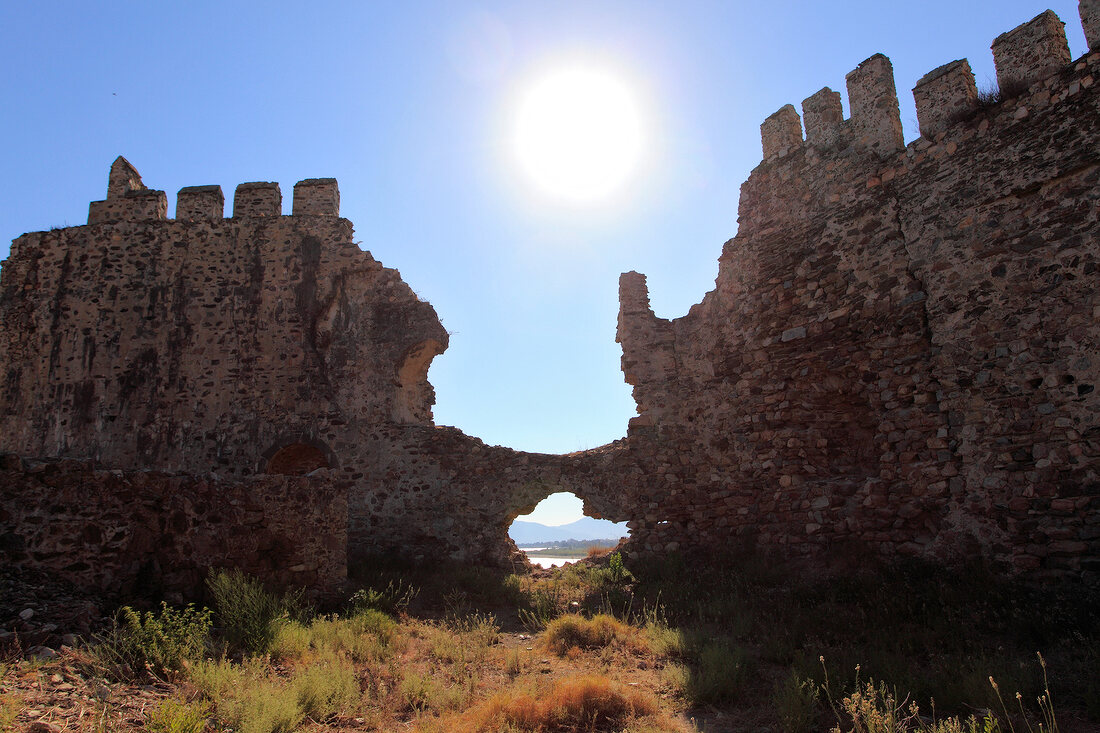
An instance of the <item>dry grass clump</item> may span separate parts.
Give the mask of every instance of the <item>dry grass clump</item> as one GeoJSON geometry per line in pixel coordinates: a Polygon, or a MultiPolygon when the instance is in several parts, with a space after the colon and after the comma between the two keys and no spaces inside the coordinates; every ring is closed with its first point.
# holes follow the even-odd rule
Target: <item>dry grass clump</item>
{"type": "Polygon", "coordinates": [[[467,712],[452,730],[473,733],[507,730],[519,733],[593,733],[622,730],[633,722],[657,714],[657,704],[650,696],[600,676],[584,675],[558,680],[546,694],[538,696],[527,691],[503,691],[467,712]]]}
{"type": "Polygon", "coordinates": [[[590,618],[570,614],[557,618],[547,624],[542,643],[548,650],[560,656],[564,656],[575,648],[586,650],[598,649],[615,645],[631,650],[644,651],[647,647],[646,641],[639,629],[606,614],[598,614],[590,618]]]}

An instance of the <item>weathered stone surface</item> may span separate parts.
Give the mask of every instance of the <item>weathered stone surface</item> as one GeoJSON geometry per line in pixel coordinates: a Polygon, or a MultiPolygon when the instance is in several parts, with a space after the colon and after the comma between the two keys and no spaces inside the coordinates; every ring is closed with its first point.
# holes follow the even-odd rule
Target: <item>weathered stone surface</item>
{"type": "MultiPolygon", "coordinates": [[[[824,89],[805,102],[807,141],[792,107],[769,119],[762,132],[767,156],[741,188],[738,235],[723,246],[715,288],[682,319],[657,319],[650,307],[645,275],[627,272],[621,278],[617,339],[639,413],[624,439],[604,447],[565,456],[517,453],[432,424],[431,359],[448,347],[439,319],[393,272],[353,245],[351,223],[339,218],[335,181],[315,179],[296,185],[295,216],[281,216],[277,184],[246,184],[237,188],[233,219],[214,215],[213,199],[188,218],[136,218],[131,189],[107,196],[117,220],[19,237],[0,274],[0,450],[31,457],[90,460],[41,463],[0,456],[9,482],[0,490],[0,535],[19,562],[56,569],[92,556],[112,557],[109,568],[124,567],[127,557],[154,557],[159,538],[188,549],[166,556],[160,567],[217,556],[247,568],[262,567],[265,551],[254,545],[216,544],[281,521],[279,532],[297,539],[329,534],[340,550],[303,548],[284,567],[290,572],[340,573],[327,553],[397,552],[505,565],[515,557],[505,531],[512,519],[558,489],[578,493],[590,514],[630,523],[629,555],[752,545],[817,565],[835,557],[985,557],[1011,572],[1100,580],[1100,303],[1095,292],[1100,243],[1100,66],[1096,53],[1073,64],[1046,64],[1053,20],[1008,35],[1000,57],[1032,70],[1030,85],[997,105],[972,107],[965,69],[957,63],[927,77],[923,109],[951,102],[952,114],[933,119],[928,134],[903,149],[890,61],[873,56],[848,77],[852,120],[840,119],[838,96],[824,89]],[[344,520],[309,513],[305,496],[347,486],[344,520]],[[138,544],[116,547],[112,522],[121,522],[138,544]]],[[[109,581],[93,568],[69,569],[89,584],[109,581]]]]}
{"type": "MultiPolygon", "coordinates": [[[[347,486],[328,477],[308,478],[269,475],[232,480],[141,471],[96,470],[90,462],[50,461],[41,464],[43,470],[7,469],[0,471],[0,513],[5,517],[0,557],[13,565],[46,569],[82,588],[127,596],[176,592],[193,599],[200,595],[207,572],[212,567],[238,567],[278,587],[304,587],[311,596],[330,596],[339,591],[346,580],[347,486]]],[[[24,622],[34,616],[33,608],[18,614],[24,622]]]]}
{"type": "Polygon", "coordinates": [[[921,135],[930,139],[939,131],[951,126],[961,117],[977,106],[978,96],[973,74],[967,61],[963,59],[945,64],[922,77],[913,91],[916,104],[921,135]]]}

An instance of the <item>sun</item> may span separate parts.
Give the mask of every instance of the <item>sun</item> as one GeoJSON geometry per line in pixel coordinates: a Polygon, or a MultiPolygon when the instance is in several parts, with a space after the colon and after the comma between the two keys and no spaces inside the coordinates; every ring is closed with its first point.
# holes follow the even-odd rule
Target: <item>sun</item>
{"type": "Polygon", "coordinates": [[[544,193],[571,203],[599,202],[624,186],[638,166],[642,151],[643,135],[640,110],[628,87],[613,75],[597,68],[575,66],[552,71],[535,80],[520,98],[514,126],[514,151],[524,173],[544,193]]]}

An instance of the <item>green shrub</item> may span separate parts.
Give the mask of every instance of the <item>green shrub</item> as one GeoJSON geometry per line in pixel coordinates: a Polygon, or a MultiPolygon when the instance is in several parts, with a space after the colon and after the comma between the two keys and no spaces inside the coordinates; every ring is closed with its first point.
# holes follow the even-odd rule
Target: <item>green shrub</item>
{"type": "Polygon", "coordinates": [[[538,631],[544,628],[554,619],[561,615],[566,603],[566,599],[558,583],[553,583],[546,586],[541,586],[526,594],[525,601],[526,608],[518,608],[518,615],[522,624],[531,631],[538,631]]]}
{"type": "Polygon", "coordinates": [[[189,675],[191,681],[203,695],[212,700],[219,719],[238,733],[288,733],[296,728],[303,716],[294,687],[268,679],[269,669],[263,659],[255,658],[238,665],[225,660],[199,662],[192,666],[189,675]]]}
{"type": "Polygon", "coordinates": [[[14,730],[14,723],[22,709],[20,702],[13,696],[0,696],[0,730],[14,730]]]}
{"type": "Polygon", "coordinates": [[[505,661],[505,672],[509,678],[514,678],[520,674],[522,670],[522,660],[518,649],[512,649],[507,653],[505,661]]]}
{"type": "Polygon", "coordinates": [[[268,681],[256,680],[249,685],[232,698],[227,699],[224,705],[225,715],[233,725],[234,730],[240,733],[289,733],[297,728],[303,717],[294,690],[268,681]]]}
{"type": "Polygon", "coordinates": [[[391,615],[395,615],[406,610],[411,602],[419,594],[419,589],[414,587],[402,580],[391,580],[381,591],[372,587],[364,588],[356,591],[351,597],[348,602],[349,615],[355,615],[368,610],[377,610],[391,615]]]}
{"type": "Polygon", "coordinates": [[[695,663],[689,667],[688,679],[684,692],[687,697],[696,702],[715,703],[732,701],[736,699],[742,691],[749,678],[746,654],[742,648],[724,641],[705,646],[699,651],[695,663]]]}
{"type": "Polygon", "coordinates": [[[187,703],[170,697],[151,711],[146,718],[145,728],[153,733],[200,733],[204,730],[210,710],[210,705],[204,702],[198,703],[187,703]]]}
{"type": "Polygon", "coordinates": [[[299,659],[311,648],[312,636],[311,629],[296,621],[288,621],[285,623],[276,625],[275,632],[268,650],[273,659],[284,661],[299,659]]]}
{"type": "Polygon", "coordinates": [[[612,582],[619,583],[633,579],[633,575],[626,569],[620,552],[613,552],[608,557],[608,569],[612,582]]]}
{"type": "Polygon", "coordinates": [[[221,700],[233,691],[243,688],[248,676],[244,667],[233,664],[225,659],[219,660],[202,660],[193,665],[188,672],[188,677],[202,695],[213,701],[216,705],[220,706],[221,700]]]}
{"type": "Polygon", "coordinates": [[[819,690],[815,682],[808,679],[800,678],[794,670],[777,688],[773,696],[773,701],[779,721],[780,729],[784,733],[806,733],[811,730],[817,701],[819,696],[819,690]]]}
{"type": "Polygon", "coordinates": [[[207,585],[214,602],[225,640],[230,648],[249,654],[261,654],[267,652],[271,645],[279,624],[290,619],[300,618],[305,615],[301,602],[301,591],[287,594],[280,598],[266,591],[260,581],[246,575],[238,569],[228,571],[222,570],[211,574],[207,580],[207,585]]]}
{"type": "Polygon", "coordinates": [[[316,721],[323,721],[335,715],[350,711],[360,697],[360,693],[353,666],[345,659],[334,655],[309,666],[294,678],[293,686],[301,712],[316,721]]]}
{"type": "Polygon", "coordinates": [[[441,696],[441,690],[438,684],[429,676],[410,671],[403,678],[398,687],[398,693],[405,709],[417,712],[440,707],[439,700],[441,696]]]}
{"type": "Polygon", "coordinates": [[[647,623],[645,629],[650,649],[659,657],[682,659],[687,656],[688,640],[682,630],[672,628],[662,623],[647,623]]]}
{"type": "Polygon", "coordinates": [[[192,604],[178,611],[162,603],[160,613],[147,612],[141,613],[126,605],[120,609],[109,632],[99,637],[91,650],[92,655],[105,669],[107,675],[120,680],[134,679],[146,673],[161,676],[182,669],[186,660],[200,659],[206,651],[211,626],[209,609],[198,610],[192,604]]]}
{"type": "Polygon", "coordinates": [[[311,651],[321,654],[344,654],[354,662],[381,661],[389,657],[389,646],[396,635],[397,623],[389,616],[377,610],[365,610],[349,618],[331,617],[319,617],[308,626],[295,621],[278,624],[269,651],[275,659],[290,660],[303,658],[311,651]]]}

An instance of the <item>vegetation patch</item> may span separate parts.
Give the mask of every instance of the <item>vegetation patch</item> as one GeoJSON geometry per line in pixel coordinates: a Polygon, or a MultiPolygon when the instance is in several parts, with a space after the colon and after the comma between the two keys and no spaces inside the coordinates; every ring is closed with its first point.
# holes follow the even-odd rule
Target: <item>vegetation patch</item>
{"type": "Polygon", "coordinates": [[[629,625],[607,614],[598,614],[590,618],[569,614],[551,621],[546,627],[541,641],[547,649],[558,655],[564,655],[572,649],[591,650],[616,645],[626,649],[641,650],[646,648],[645,640],[639,629],[629,625]]]}
{"type": "Polygon", "coordinates": [[[87,658],[92,668],[115,680],[131,680],[147,675],[162,677],[180,671],[188,660],[202,658],[210,641],[211,615],[208,609],[199,610],[190,605],[180,611],[162,603],[160,612],[139,612],[128,606],[121,607],[111,629],[98,637],[87,658]]]}
{"type": "Polygon", "coordinates": [[[574,733],[622,730],[637,719],[655,715],[658,708],[656,701],[649,696],[600,676],[583,675],[560,680],[554,683],[550,690],[542,694],[511,690],[499,693],[469,712],[455,729],[472,733],[506,730],[537,733],[574,733]]]}
{"type": "Polygon", "coordinates": [[[426,588],[395,615],[365,603],[343,603],[344,612],[310,615],[243,576],[221,579],[227,591],[217,613],[192,607],[143,612],[123,608],[112,627],[89,647],[63,651],[55,660],[16,660],[0,665],[0,723],[19,731],[45,716],[63,730],[274,733],[295,730],[407,730],[411,733],[470,731],[750,731],[869,733],[997,733],[1092,730],[1100,721],[1095,669],[1100,661],[1100,605],[1093,591],[1077,586],[1026,587],[973,569],[960,572],[912,564],[894,565],[883,572],[803,579],[751,557],[708,558],[707,564],[674,556],[614,571],[608,558],[535,575],[495,576],[485,568],[432,580],[427,573],[369,585],[378,588],[426,588]],[[271,639],[255,646],[226,628],[235,625],[271,639]],[[546,624],[523,624],[540,607],[546,624]]]}

